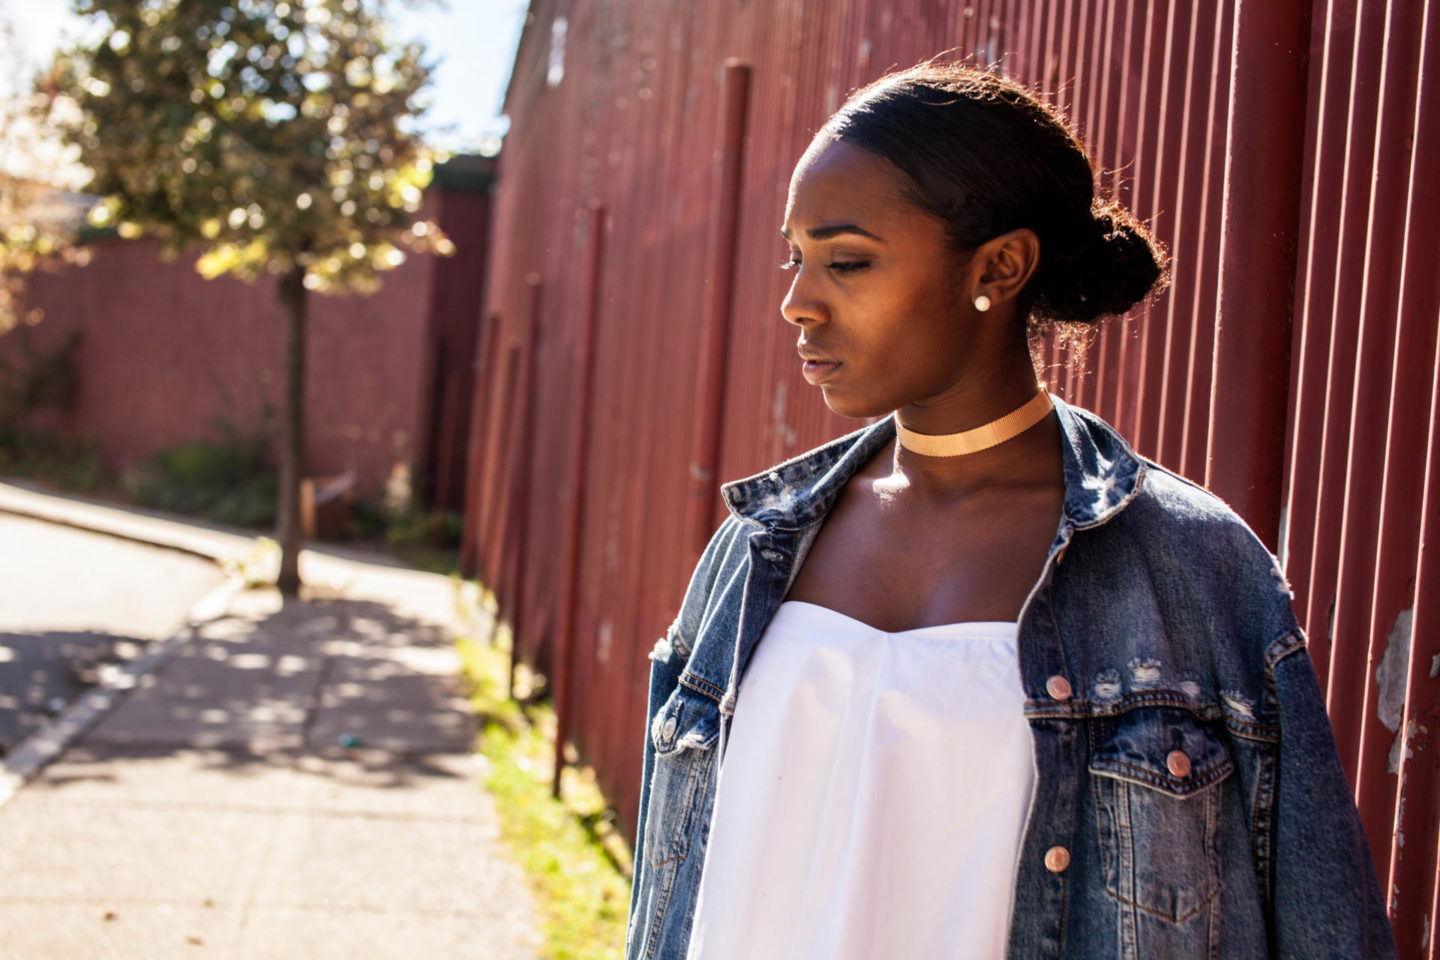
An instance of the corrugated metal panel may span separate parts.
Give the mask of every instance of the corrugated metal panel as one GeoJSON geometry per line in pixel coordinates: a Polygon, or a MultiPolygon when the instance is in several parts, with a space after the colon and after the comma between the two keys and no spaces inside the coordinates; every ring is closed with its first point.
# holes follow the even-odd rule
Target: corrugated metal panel
{"type": "MultiPolygon", "coordinates": [[[[854,426],[830,414],[798,374],[791,329],[777,316],[786,281],[772,266],[785,252],[777,234],[791,167],[814,131],[849,91],[885,71],[946,50],[1032,80],[1069,113],[1103,171],[1102,183],[1154,227],[1174,253],[1174,282],[1167,295],[1099,334],[1082,369],[1063,350],[1048,350],[1046,377],[1057,392],[1113,421],[1145,455],[1201,479],[1233,439],[1224,422],[1211,429],[1217,315],[1223,301],[1234,316],[1219,330],[1224,350],[1265,331],[1246,328],[1232,279],[1222,297],[1221,248],[1262,230],[1298,237],[1286,449],[1259,452],[1284,468],[1283,553],[1382,875],[1389,880],[1403,956],[1435,955],[1427,934],[1436,896],[1437,702],[1435,557],[1421,547],[1437,512],[1437,248],[1424,214],[1440,208],[1434,145],[1440,89],[1434,3],[1323,0],[1310,13],[1311,53],[1306,109],[1290,114],[1305,165],[1299,222],[1271,224],[1232,215],[1225,238],[1224,185],[1238,11],[1242,39],[1254,39],[1253,8],[1166,0],[947,0],[689,4],[681,0],[536,0],[518,55],[507,108],[513,122],[500,168],[490,306],[498,327],[477,406],[472,533],[483,576],[498,583],[513,490],[504,466],[521,446],[506,401],[529,361],[519,356],[532,322],[542,325],[535,453],[529,489],[522,654],[549,671],[565,580],[570,496],[583,497],[566,728],[629,823],[634,823],[649,648],[676,611],[695,558],[685,535],[705,307],[725,292],[706,288],[723,239],[715,207],[723,152],[724,62],[737,57],[750,67],[720,444],[719,477],[745,476],[854,426]],[[577,346],[587,308],[592,202],[609,210],[598,268],[594,387],[583,396],[577,346]],[[593,418],[583,485],[570,491],[571,431],[586,410],[593,418]],[[546,293],[533,318],[525,276],[536,273],[546,293]]],[[[1253,122],[1256,99],[1274,91],[1237,90],[1234,123],[1253,122]]]]}
{"type": "Polygon", "coordinates": [[[1434,155],[1440,123],[1440,31],[1434,3],[1357,3],[1352,0],[1317,10],[1307,228],[1298,282],[1289,491],[1290,573],[1297,591],[1297,608],[1309,630],[1344,765],[1354,784],[1382,881],[1387,879],[1402,956],[1436,956],[1433,935],[1436,888],[1437,752],[1427,731],[1437,730],[1436,614],[1424,615],[1420,520],[1437,511],[1434,498],[1418,509],[1440,461],[1425,458],[1433,425],[1440,252],[1429,223],[1439,206],[1434,155]]]}

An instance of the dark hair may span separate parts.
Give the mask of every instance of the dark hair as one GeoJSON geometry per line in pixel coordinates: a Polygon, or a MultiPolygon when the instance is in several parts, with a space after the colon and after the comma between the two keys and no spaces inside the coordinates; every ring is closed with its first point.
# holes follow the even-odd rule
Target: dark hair
{"type": "Polygon", "coordinates": [[[1167,283],[1165,250],[1146,228],[1115,202],[1095,198],[1094,172],[1082,146],[1059,113],[1010,79],[956,64],[928,62],[881,78],[851,95],[820,132],[884,157],[908,176],[910,199],[942,220],[958,249],[970,250],[1006,231],[1027,227],[1039,237],[1041,260],[1022,294],[1019,312],[1035,325],[1060,327],[1073,338],[1078,326],[1124,312],[1167,283]]]}

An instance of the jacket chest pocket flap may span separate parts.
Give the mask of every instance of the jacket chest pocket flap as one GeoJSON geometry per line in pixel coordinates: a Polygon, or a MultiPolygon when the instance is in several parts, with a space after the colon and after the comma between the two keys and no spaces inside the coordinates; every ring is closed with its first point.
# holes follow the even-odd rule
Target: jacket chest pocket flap
{"type": "Polygon", "coordinates": [[[1234,770],[1234,764],[1221,738],[1183,709],[1140,707],[1107,724],[1109,735],[1093,748],[1089,768],[1095,788],[1101,851],[1107,891],[1120,901],[1161,919],[1180,924],[1202,913],[1219,891],[1221,870],[1218,862],[1221,784],[1234,770]]]}
{"type": "Polygon", "coordinates": [[[718,703],[704,695],[681,684],[656,713],[651,723],[650,734],[656,755],[650,791],[650,811],[646,823],[645,847],[652,864],[657,867],[685,859],[704,818],[699,798],[708,794],[702,788],[708,783],[715,760],[714,746],[720,729],[720,713],[718,703]]]}

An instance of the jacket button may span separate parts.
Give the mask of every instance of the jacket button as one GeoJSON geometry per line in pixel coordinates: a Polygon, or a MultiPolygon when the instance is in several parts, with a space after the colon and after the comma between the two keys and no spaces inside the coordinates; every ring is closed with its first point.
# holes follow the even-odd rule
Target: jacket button
{"type": "Polygon", "coordinates": [[[1058,701],[1068,700],[1072,694],[1072,688],[1070,683],[1064,676],[1054,675],[1047,680],[1046,691],[1052,698],[1058,701]]]}
{"type": "Polygon", "coordinates": [[[1183,751],[1173,750],[1167,756],[1166,761],[1168,770],[1174,777],[1181,778],[1187,777],[1191,770],[1191,760],[1183,751]]]}
{"type": "Polygon", "coordinates": [[[1045,854],[1044,863],[1047,869],[1053,873],[1060,873],[1067,869],[1070,861],[1070,855],[1066,847],[1057,845],[1050,848],[1045,854]]]}
{"type": "Polygon", "coordinates": [[[672,716],[666,719],[662,727],[662,734],[665,739],[670,739],[674,737],[677,727],[677,720],[672,716]]]}

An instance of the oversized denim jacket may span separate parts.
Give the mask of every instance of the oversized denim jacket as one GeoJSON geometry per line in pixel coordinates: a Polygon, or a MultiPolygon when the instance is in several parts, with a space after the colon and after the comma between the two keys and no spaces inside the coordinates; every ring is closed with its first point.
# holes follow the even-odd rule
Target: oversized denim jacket
{"type": "MultiPolygon", "coordinates": [[[[994,880],[1013,884],[1008,958],[1368,960],[1395,956],[1381,893],[1284,575],[1253,532],[1215,495],[1138,455],[1099,417],[1056,399],[1065,477],[1065,508],[1045,565],[1021,610],[1017,639],[1019,666],[1034,743],[1036,779],[1015,875],[994,880]]],[[[722,491],[730,513],[703,554],[676,619],[653,653],[627,960],[681,960],[686,953],[704,863],[718,773],[743,671],[844,483],[896,433],[891,416],[722,491]]],[[[872,946],[877,960],[904,956],[902,944],[872,946]]]]}

